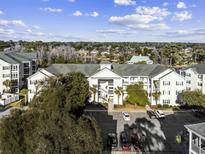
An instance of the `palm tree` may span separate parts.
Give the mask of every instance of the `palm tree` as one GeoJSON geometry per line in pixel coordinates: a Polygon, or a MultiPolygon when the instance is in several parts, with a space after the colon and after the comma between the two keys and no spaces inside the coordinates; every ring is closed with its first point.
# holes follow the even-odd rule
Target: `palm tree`
{"type": "Polygon", "coordinates": [[[93,97],[94,99],[92,100],[96,101],[95,98],[96,100],[97,87],[97,85],[93,85],[90,87],[90,91],[93,93],[93,97]]]}
{"type": "Polygon", "coordinates": [[[118,105],[119,103],[119,99],[122,94],[123,97],[123,91],[124,93],[123,87],[119,87],[119,85],[116,89],[115,87],[115,94],[119,95],[118,96],[118,105]]]}
{"type": "Polygon", "coordinates": [[[8,80],[8,79],[4,81],[3,84],[6,88],[7,90],[7,92],[11,90],[12,84],[11,80],[8,80]]]}
{"type": "Polygon", "coordinates": [[[158,101],[160,97],[161,93],[160,91],[154,91],[156,92],[152,93],[152,95],[154,98],[156,102],[156,106],[158,103],[158,101]]]}

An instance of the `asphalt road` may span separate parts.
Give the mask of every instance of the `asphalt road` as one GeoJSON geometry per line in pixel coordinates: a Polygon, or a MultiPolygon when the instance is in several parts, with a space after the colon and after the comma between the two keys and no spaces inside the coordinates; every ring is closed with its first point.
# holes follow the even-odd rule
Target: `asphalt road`
{"type": "MultiPolygon", "coordinates": [[[[102,107],[94,106],[89,106],[89,110],[86,111],[87,114],[94,117],[98,123],[101,129],[102,136],[104,145],[104,149],[106,149],[107,133],[114,132],[118,134],[118,139],[121,132],[126,130],[130,135],[134,130],[139,134],[145,134],[146,138],[145,149],[146,151],[157,152],[157,153],[162,152],[167,154],[171,153],[175,153],[186,154],[188,151],[188,143],[189,142],[185,141],[180,144],[176,144],[175,136],[183,130],[185,130],[184,125],[188,124],[192,124],[201,122],[205,122],[205,117],[198,118],[193,115],[193,113],[188,112],[170,113],[166,113],[166,118],[162,120],[154,119],[150,119],[146,113],[142,112],[134,112],[130,113],[131,120],[127,122],[122,118],[122,113],[118,112],[111,113],[110,116],[102,107]]],[[[120,151],[120,145],[119,148],[120,151]]]]}

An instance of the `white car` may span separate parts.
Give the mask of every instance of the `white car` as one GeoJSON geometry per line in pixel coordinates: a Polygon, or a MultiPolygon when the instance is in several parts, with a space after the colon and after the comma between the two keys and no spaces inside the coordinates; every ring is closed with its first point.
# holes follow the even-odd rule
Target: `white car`
{"type": "Polygon", "coordinates": [[[130,117],[128,113],[129,112],[122,112],[123,118],[125,121],[130,121],[130,117]]]}
{"type": "Polygon", "coordinates": [[[162,112],[164,111],[158,110],[157,109],[155,113],[157,118],[165,118],[165,114],[162,112]]]}

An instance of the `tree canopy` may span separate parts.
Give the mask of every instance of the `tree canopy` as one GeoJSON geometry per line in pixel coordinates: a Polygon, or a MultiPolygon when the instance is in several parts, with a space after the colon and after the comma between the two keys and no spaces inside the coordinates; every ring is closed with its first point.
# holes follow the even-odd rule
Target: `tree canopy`
{"type": "Polygon", "coordinates": [[[101,138],[99,129],[94,119],[83,114],[81,109],[85,104],[89,94],[88,83],[85,77],[79,73],[71,73],[66,75],[62,75],[58,77],[53,77],[45,81],[44,87],[31,103],[29,109],[25,111],[21,110],[14,110],[10,116],[1,119],[0,128],[0,149],[1,153],[11,154],[15,153],[16,154],[49,154],[53,153],[58,154],[75,154],[84,153],[95,154],[101,152],[101,138]]]}
{"type": "Polygon", "coordinates": [[[128,85],[127,88],[128,95],[127,97],[127,101],[130,103],[134,103],[139,105],[143,105],[143,106],[147,104],[149,104],[148,96],[146,91],[145,91],[143,87],[143,83],[139,83],[132,85],[128,85]]]}
{"type": "Polygon", "coordinates": [[[184,102],[188,105],[191,106],[201,107],[205,108],[205,97],[204,93],[203,95],[201,91],[197,90],[195,91],[185,91],[181,93],[183,94],[181,94],[183,102],[184,102]]]}

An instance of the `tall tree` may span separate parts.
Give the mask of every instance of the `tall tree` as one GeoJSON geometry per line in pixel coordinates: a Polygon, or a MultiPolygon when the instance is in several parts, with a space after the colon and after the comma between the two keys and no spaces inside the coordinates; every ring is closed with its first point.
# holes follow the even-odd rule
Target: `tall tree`
{"type": "Polygon", "coordinates": [[[91,93],[92,91],[93,97],[93,101],[96,102],[96,97],[97,89],[97,85],[92,85],[90,88],[91,93]]]}
{"type": "Polygon", "coordinates": [[[12,85],[12,81],[7,79],[7,80],[4,81],[3,84],[6,88],[6,91],[9,92],[11,91],[12,85]]]}
{"type": "Polygon", "coordinates": [[[0,128],[0,149],[1,153],[12,154],[12,153],[21,154],[29,153],[30,154],[48,154],[52,153],[59,154],[72,154],[87,153],[92,154],[101,153],[101,139],[100,132],[95,120],[92,118],[84,115],[81,111],[87,100],[89,93],[89,87],[86,78],[80,73],[70,73],[68,74],[50,78],[44,86],[39,95],[34,98],[30,105],[29,110],[24,111],[18,110],[13,111],[10,116],[1,119],[0,128]]]}
{"type": "Polygon", "coordinates": [[[154,97],[156,104],[158,104],[158,101],[160,97],[161,93],[160,91],[154,91],[156,92],[152,93],[153,98],[154,97]]]}
{"type": "Polygon", "coordinates": [[[114,89],[116,90],[114,91],[115,93],[118,97],[118,105],[119,103],[119,99],[122,94],[122,98],[124,93],[122,92],[124,92],[123,89],[123,87],[116,86],[118,87],[114,89]]]}

